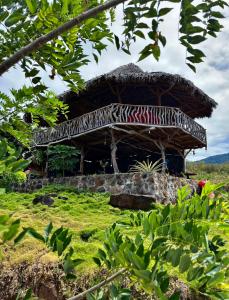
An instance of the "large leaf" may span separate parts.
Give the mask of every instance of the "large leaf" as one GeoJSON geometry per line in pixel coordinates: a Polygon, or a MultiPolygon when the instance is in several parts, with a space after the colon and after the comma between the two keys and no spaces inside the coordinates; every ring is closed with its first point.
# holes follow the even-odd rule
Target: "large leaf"
{"type": "Polygon", "coordinates": [[[179,271],[182,273],[186,272],[189,268],[189,267],[191,264],[191,260],[189,255],[187,254],[186,254],[182,256],[180,260],[179,267],[179,271]]]}
{"type": "Polygon", "coordinates": [[[18,219],[12,223],[9,227],[9,229],[5,232],[3,234],[3,242],[9,241],[10,240],[14,238],[14,237],[17,233],[20,226],[20,219],[18,219]]]}
{"type": "Polygon", "coordinates": [[[19,22],[19,21],[23,19],[22,11],[23,10],[19,9],[17,10],[10,15],[9,16],[5,21],[5,25],[8,27],[12,26],[19,22]]]}
{"type": "Polygon", "coordinates": [[[37,4],[36,0],[26,0],[26,1],[27,6],[29,10],[33,15],[35,13],[37,8],[37,4]]]}

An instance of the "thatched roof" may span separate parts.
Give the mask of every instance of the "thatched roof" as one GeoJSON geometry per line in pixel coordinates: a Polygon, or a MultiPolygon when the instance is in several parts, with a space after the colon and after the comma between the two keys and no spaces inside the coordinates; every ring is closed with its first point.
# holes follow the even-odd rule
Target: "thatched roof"
{"type": "Polygon", "coordinates": [[[214,108],[217,106],[217,103],[200,89],[194,85],[191,81],[186,79],[179,75],[162,72],[145,72],[137,66],[133,64],[129,64],[120,67],[110,72],[87,81],[85,89],[78,94],[68,91],[61,95],[61,98],[70,105],[70,110],[77,110],[79,114],[89,112],[86,110],[94,109],[108,104],[114,102],[118,102],[117,95],[114,98],[114,92],[117,88],[121,90],[126,89],[123,95],[124,100],[123,103],[130,103],[129,99],[135,99],[133,104],[141,104],[141,101],[145,101],[144,104],[149,104],[153,105],[156,97],[154,93],[159,91],[164,93],[162,97],[162,105],[171,106],[178,106],[186,113],[193,118],[204,117],[210,117],[214,108]],[[79,108],[81,101],[85,109],[79,108]],[[136,96],[138,92],[138,102],[136,96]],[[113,91],[113,97],[111,95],[113,91]],[[133,94],[133,89],[135,90],[133,94]]]}

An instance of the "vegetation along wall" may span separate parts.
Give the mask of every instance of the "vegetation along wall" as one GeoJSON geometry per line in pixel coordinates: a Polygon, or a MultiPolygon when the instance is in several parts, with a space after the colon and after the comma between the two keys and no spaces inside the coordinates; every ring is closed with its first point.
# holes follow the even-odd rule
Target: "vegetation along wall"
{"type": "Polygon", "coordinates": [[[120,174],[106,174],[82,176],[68,177],[54,178],[36,179],[30,180],[25,183],[13,187],[14,191],[27,192],[41,188],[46,185],[51,183],[56,184],[66,184],[75,187],[77,190],[82,191],[86,190],[94,192],[108,192],[114,194],[128,194],[149,195],[157,201],[162,203],[175,202],[177,189],[188,184],[193,192],[196,187],[196,183],[194,180],[175,177],[159,173],[149,173],[145,174],[139,173],[122,173],[120,174]]]}

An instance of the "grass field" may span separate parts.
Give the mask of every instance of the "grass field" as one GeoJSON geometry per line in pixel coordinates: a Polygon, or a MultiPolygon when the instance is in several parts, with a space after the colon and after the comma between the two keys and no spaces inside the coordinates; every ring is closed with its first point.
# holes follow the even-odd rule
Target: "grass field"
{"type": "MultiPolygon", "coordinates": [[[[77,258],[81,258],[86,261],[77,268],[79,273],[86,274],[84,273],[93,274],[98,270],[93,261],[92,257],[96,255],[98,247],[101,247],[104,236],[105,230],[107,228],[115,222],[127,222],[131,213],[136,213],[129,210],[120,210],[109,205],[109,194],[95,193],[78,193],[74,188],[63,186],[50,186],[33,193],[22,194],[18,193],[2,193],[0,197],[0,215],[5,214],[13,214],[13,219],[20,218],[22,227],[26,227],[30,226],[36,229],[39,233],[43,232],[45,226],[51,221],[56,229],[61,226],[69,228],[73,236],[73,241],[72,245],[75,251],[77,258]],[[49,207],[41,204],[34,205],[32,201],[36,195],[46,194],[55,192],[58,196],[54,197],[55,201],[53,205],[49,207]],[[67,198],[59,200],[58,195],[67,198]]],[[[56,255],[47,251],[43,244],[31,237],[27,236],[24,240],[15,247],[12,242],[3,249],[4,260],[2,262],[4,269],[17,265],[25,261],[32,263],[38,261],[45,264],[59,261],[56,255]]],[[[205,166],[192,164],[188,166],[189,171],[197,173],[196,179],[209,179],[213,182],[229,182],[229,169],[228,165],[218,168],[214,166],[205,166]]],[[[213,223],[211,235],[221,234],[225,240],[229,241],[229,236],[222,230],[220,233],[213,223]]],[[[178,277],[185,282],[184,275],[173,269],[171,274],[178,277]]],[[[129,236],[133,236],[137,229],[133,228],[125,228],[129,236]]]]}
{"type": "Polygon", "coordinates": [[[224,182],[229,186],[229,163],[221,164],[212,164],[198,163],[188,162],[187,165],[187,171],[192,173],[196,173],[197,175],[192,177],[195,179],[199,179],[198,180],[202,179],[206,179],[211,181],[215,183],[224,182]]]}
{"type": "MultiPolygon", "coordinates": [[[[51,221],[54,227],[59,227],[61,226],[69,228],[73,236],[73,246],[78,256],[86,260],[85,264],[89,268],[93,267],[92,256],[96,254],[97,249],[103,239],[105,229],[111,225],[116,221],[127,221],[131,211],[114,208],[109,205],[109,194],[87,193],[81,193],[79,194],[67,189],[63,191],[58,192],[58,196],[62,196],[68,198],[64,200],[55,197],[55,203],[50,207],[40,204],[33,205],[32,201],[35,195],[47,193],[50,189],[54,193],[57,189],[49,187],[36,193],[30,194],[9,193],[1,195],[0,204],[0,214],[13,214],[13,218],[20,218],[23,227],[31,226],[41,233],[46,225],[51,221]]],[[[4,255],[4,260],[9,264],[13,264],[21,262],[25,260],[30,261],[34,260],[40,254],[43,247],[42,243],[36,242],[30,237],[28,237],[16,247],[16,252],[14,248],[8,249],[4,255]]],[[[48,254],[40,258],[43,260],[51,261],[56,259],[54,255],[48,254]]]]}

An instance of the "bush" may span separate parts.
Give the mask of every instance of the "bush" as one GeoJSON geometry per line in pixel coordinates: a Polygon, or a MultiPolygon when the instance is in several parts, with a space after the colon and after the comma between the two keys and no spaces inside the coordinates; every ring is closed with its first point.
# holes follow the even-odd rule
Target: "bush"
{"type": "Polygon", "coordinates": [[[19,171],[14,173],[12,172],[4,172],[1,179],[0,180],[0,187],[6,189],[6,191],[11,191],[14,184],[20,184],[26,181],[26,175],[23,171],[19,171]]]}

